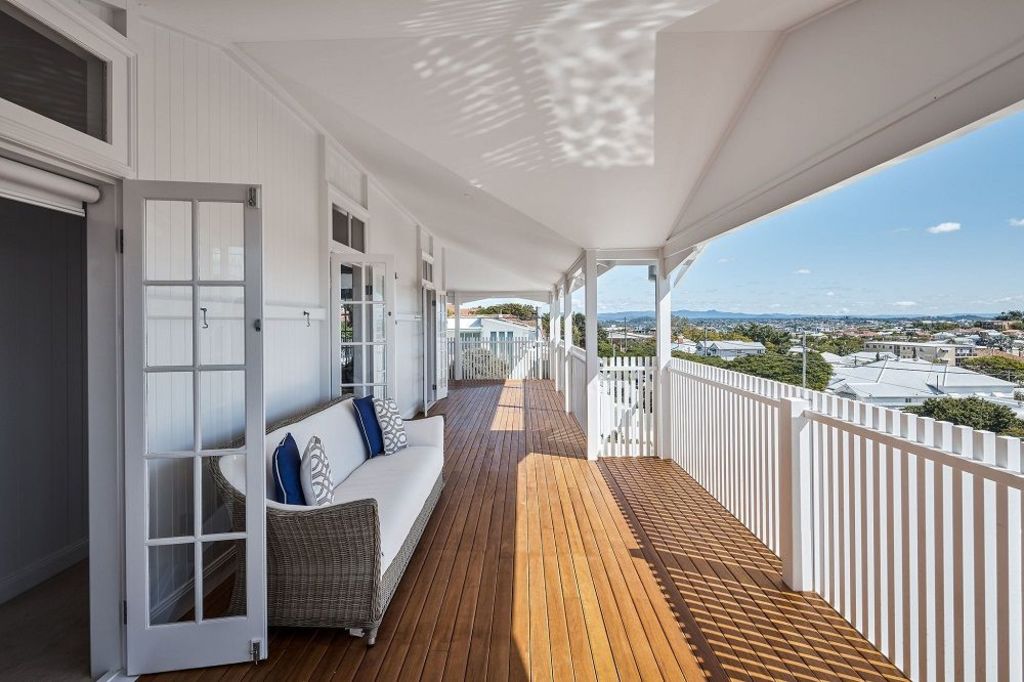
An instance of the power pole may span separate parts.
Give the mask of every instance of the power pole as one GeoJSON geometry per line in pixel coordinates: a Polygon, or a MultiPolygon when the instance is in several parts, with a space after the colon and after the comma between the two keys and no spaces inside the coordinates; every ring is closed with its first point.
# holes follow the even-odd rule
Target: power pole
{"type": "Polygon", "coordinates": [[[803,388],[807,388],[807,355],[806,334],[805,330],[802,334],[802,360],[803,358],[802,367],[802,384],[803,388]]]}

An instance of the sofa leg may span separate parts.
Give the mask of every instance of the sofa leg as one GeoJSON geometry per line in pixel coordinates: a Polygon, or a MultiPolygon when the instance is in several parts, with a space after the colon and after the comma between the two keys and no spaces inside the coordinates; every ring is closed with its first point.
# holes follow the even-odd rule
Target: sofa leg
{"type": "Polygon", "coordinates": [[[378,629],[379,628],[373,628],[368,631],[367,642],[367,646],[371,647],[375,645],[378,629]]]}
{"type": "Polygon", "coordinates": [[[363,628],[349,628],[348,631],[351,636],[355,637],[360,638],[364,636],[366,632],[363,628]]]}

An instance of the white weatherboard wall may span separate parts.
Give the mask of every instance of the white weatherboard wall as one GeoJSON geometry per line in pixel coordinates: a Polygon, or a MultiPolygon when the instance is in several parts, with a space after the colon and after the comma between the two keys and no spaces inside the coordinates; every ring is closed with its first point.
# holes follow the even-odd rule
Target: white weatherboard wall
{"type": "MultiPolygon", "coordinates": [[[[264,252],[264,289],[266,303],[300,306],[320,306],[319,136],[220,48],[142,20],[134,25],[131,37],[139,51],[139,99],[138,172],[140,179],[257,183],[263,186],[264,252]]],[[[320,397],[320,333],[317,321],[307,328],[303,320],[266,320],[265,367],[267,419],[274,420],[317,402],[320,397]]]]}
{"type": "Polygon", "coordinates": [[[421,294],[417,246],[416,223],[374,183],[370,183],[368,189],[368,204],[370,219],[368,242],[369,250],[375,253],[390,253],[395,255],[395,324],[392,329],[395,335],[396,365],[393,372],[396,400],[403,416],[410,417],[422,409],[421,380],[423,368],[421,304],[421,294]]]}

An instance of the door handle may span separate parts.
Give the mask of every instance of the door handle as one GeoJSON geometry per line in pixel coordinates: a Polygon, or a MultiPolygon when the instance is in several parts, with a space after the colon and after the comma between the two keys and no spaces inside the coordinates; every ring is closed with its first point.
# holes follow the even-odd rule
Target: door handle
{"type": "Polygon", "coordinates": [[[208,309],[205,307],[201,307],[200,309],[202,313],[202,329],[208,329],[209,325],[207,319],[207,315],[208,309]]]}

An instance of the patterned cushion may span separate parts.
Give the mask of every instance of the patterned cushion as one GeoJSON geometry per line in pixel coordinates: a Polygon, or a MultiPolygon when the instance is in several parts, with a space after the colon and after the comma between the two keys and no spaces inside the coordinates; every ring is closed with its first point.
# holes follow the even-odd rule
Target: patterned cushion
{"type": "Polygon", "coordinates": [[[302,485],[306,503],[311,506],[322,506],[334,502],[334,482],[332,476],[330,462],[327,456],[320,438],[314,434],[310,439],[302,459],[302,485]]]}
{"type": "Polygon", "coordinates": [[[389,398],[375,398],[373,402],[382,434],[384,454],[391,455],[407,447],[408,443],[404,422],[399,413],[396,402],[389,398]]]}

